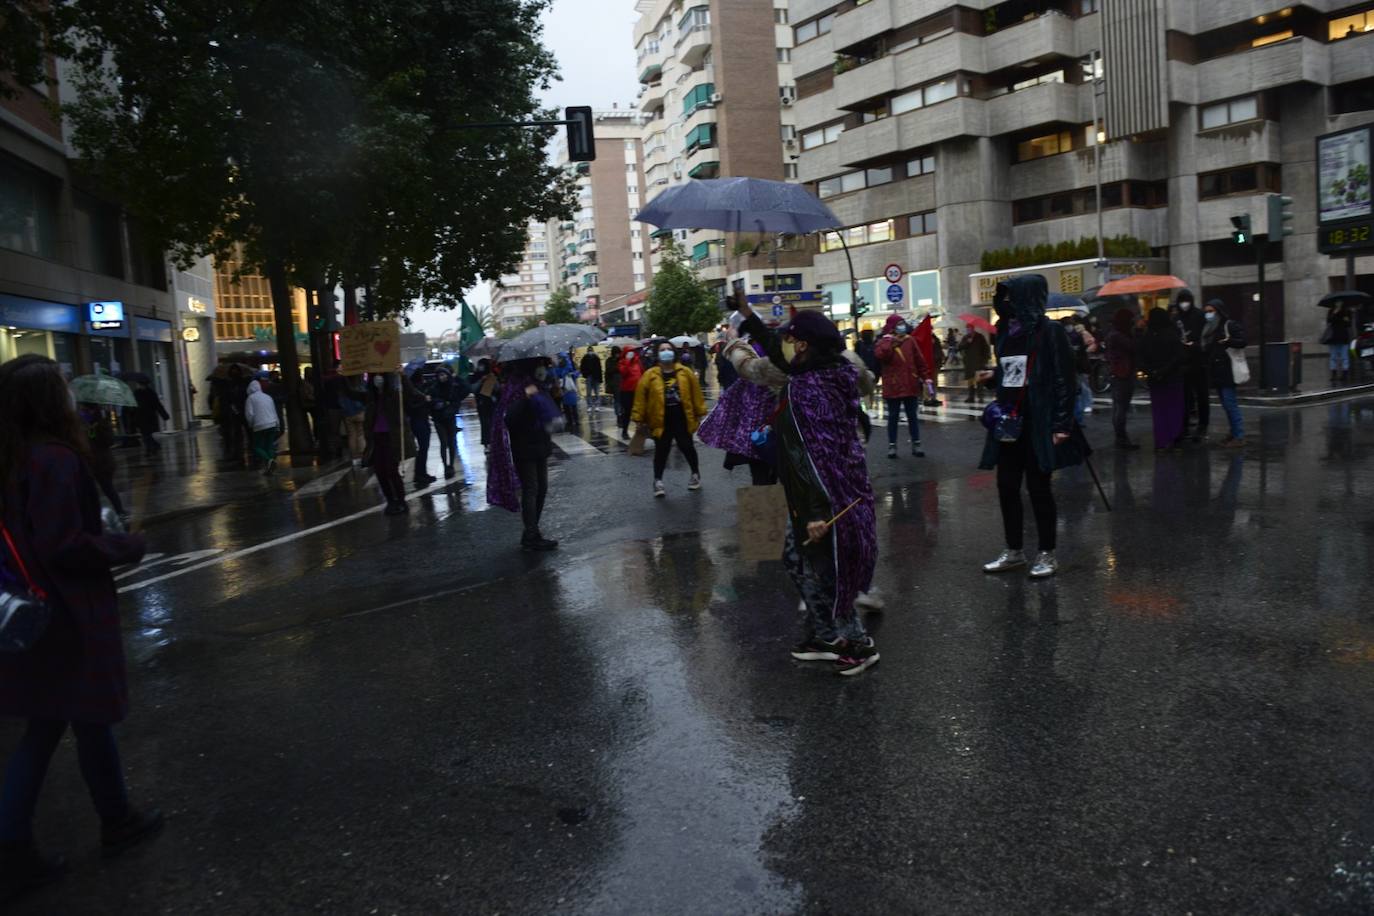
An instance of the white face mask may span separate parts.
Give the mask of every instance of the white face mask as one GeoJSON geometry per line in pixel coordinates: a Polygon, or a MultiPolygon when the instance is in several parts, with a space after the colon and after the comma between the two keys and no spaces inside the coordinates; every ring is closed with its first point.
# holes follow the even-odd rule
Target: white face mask
{"type": "Polygon", "coordinates": [[[1193,303],[1187,300],[1181,300],[1178,304],[1181,309],[1185,311],[1191,310],[1193,303]]]}

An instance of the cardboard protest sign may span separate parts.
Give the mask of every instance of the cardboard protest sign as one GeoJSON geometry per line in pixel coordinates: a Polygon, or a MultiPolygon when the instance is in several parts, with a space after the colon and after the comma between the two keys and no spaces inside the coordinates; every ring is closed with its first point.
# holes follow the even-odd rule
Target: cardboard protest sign
{"type": "Polygon", "coordinates": [[[340,330],[341,374],[346,375],[393,372],[401,369],[400,354],[400,327],[395,321],[375,321],[346,326],[340,330]]]}

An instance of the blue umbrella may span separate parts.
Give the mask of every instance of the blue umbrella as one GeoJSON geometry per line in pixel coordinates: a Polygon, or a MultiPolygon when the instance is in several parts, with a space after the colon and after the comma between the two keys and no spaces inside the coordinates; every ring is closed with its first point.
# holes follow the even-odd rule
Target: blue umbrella
{"type": "Polygon", "coordinates": [[[1088,308],[1082,299],[1074,295],[1063,293],[1053,293],[1048,296],[1047,310],[1072,310],[1078,313],[1086,313],[1088,308]]]}
{"type": "Polygon", "coordinates": [[[638,213],[636,219],[663,229],[715,229],[721,231],[805,234],[843,225],[824,204],[801,185],[755,178],[721,178],[705,180],[692,180],[664,191],[638,213]]]}
{"type": "Polygon", "coordinates": [[[422,357],[418,357],[405,364],[402,371],[407,376],[411,376],[425,366],[427,362],[426,358],[422,357]]]}

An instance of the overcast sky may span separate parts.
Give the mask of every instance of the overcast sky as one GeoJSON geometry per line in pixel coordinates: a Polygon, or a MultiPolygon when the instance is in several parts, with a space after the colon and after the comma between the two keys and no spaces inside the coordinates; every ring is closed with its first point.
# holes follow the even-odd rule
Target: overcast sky
{"type": "MultiPolygon", "coordinates": [[[[560,109],[573,105],[589,105],[596,109],[610,108],[614,102],[625,108],[633,103],[637,87],[632,32],[637,16],[634,10],[634,0],[554,0],[553,8],[544,15],[544,41],[558,59],[562,76],[542,97],[545,104],[560,109]]],[[[412,316],[413,328],[435,336],[458,325],[458,313],[443,312],[416,312],[412,316]]],[[[488,288],[482,286],[467,293],[471,304],[490,304],[488,288]]]]}

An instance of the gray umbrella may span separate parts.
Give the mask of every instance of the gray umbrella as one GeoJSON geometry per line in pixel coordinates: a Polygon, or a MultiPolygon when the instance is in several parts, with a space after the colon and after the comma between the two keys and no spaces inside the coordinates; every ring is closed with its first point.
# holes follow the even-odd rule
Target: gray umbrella
{"type": "Polygon", "coordinates": [[[479,359],[483,357],[494,358],[497,354],[504,342],[496,337],[483,337],[462,350],[462,355],[470,359],[479,359]]]}
{"type": "Polygon", "coordinates": [[[590,346],[599,343],[604,337],[604,332],[588,325],[576,324],[554,324],[534,328],[504,342],[497,353],[497,361],[502,362],[533,358],[549,357],[578,348],[590,346]]]}
{"type": "Polygon", "coordinates": [[[667,229],[714,229],[723,231],[804,234],[843,225],[822,202],[801,185],[755,178],[723,178],[705,180],[692,180],[664,191],[638,213],[636,220],[667,229]]]}

